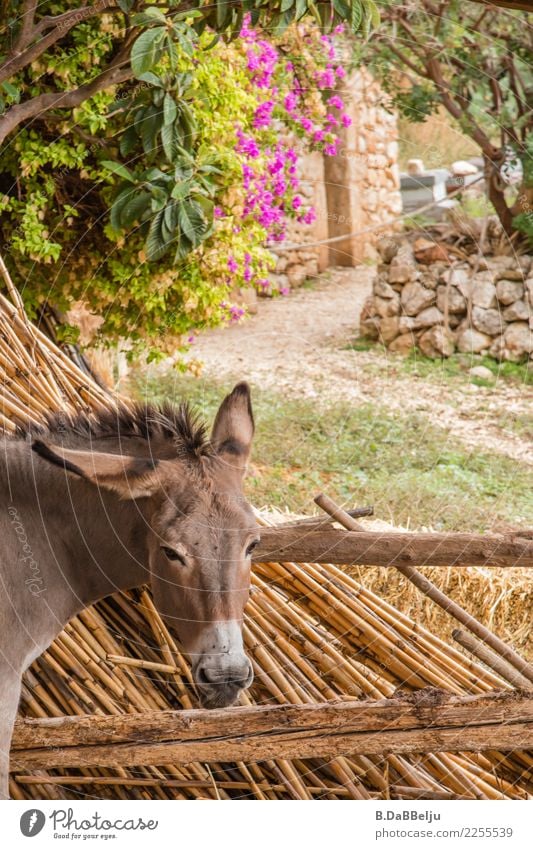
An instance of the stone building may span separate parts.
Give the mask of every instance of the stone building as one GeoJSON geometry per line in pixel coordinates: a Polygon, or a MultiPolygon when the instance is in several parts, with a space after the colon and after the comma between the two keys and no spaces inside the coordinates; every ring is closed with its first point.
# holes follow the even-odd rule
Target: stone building
{"type": "Polygon", "coordinates": [[[375,241],[394,226],[390,224],[402,212],[398,158],[398,132],[396,115],[383,107],[383,93],[378,83],[365,68],[359,68],[346,77],[337,93],[341,96],[352,122],[350,126],[337,128],[341,143],[337,156],[329,157],[316,153],[306,156],[300,164],[301,191],[308,206],[313,206],[316,212],[316,220],[311,226],[293,221],[289,226],[285,244],[302,246],[289,251],[280,245],[273,283],[281,287],[294,287],[328,267],[337,265],[352,266],[376,257],[375,241]],[[330,239],[338,240],[328,245],[314,246],[310,243],[330,239]]]}

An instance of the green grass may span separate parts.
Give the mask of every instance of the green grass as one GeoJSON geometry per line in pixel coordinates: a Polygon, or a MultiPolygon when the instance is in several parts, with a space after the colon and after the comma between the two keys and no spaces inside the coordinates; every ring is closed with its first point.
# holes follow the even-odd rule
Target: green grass
{"type": "Polygon", "coordinates": [[[485,386],[494,386],[498,380],[502,379],[512,383],[526,385],[533,385],[533,366],[531,361],[526,363],[499,362],[489,357],[477,355],[457,354],[445,359],[430,359],[415,351],[399,360],[401,372],[420,377],[432,379],[437,377],[441,382],[443,377],[451,380],[458,379],[463,379],[485,386]],[[471,378],[468,373],[469,369],[479,365],[485,366],[494,374],[494,381],[477,378],[471,378]]]}
{"type": "MultiPolygon", "coordinates": [[[[321,490],[350,505],[374,505],[376,516],[396,523],[416,527],[478,531],[500,524],[533,524],[530,470],[501,455],[468,450],[445,431],[430,425],[419,415],[395,416],[373,405],[349,406],[340,403],[321,410],[312,402],[260,391],[254,388],[254,406],[257,428],[251,467],[246,483],[247,495],[256,506],[273,506],[306,513],[314,511],[313,496],[321,490]]],[[[161,379],[137,384],[137,394],[155,401],[190,399],[210,421],[230,385],[219,386],[176,373],[161,379]]]]}

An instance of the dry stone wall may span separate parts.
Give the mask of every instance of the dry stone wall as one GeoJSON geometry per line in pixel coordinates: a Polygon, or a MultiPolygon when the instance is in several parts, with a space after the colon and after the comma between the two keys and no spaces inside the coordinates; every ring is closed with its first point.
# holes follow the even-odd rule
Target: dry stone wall
{"type": "MultiPolygon", "coordinates": [[[[455,260],[419,261],[414,257],[425,254],[407,241],[386,238],[378,245],[382,261],[379,266],[372,293],[361,312],[361,335],[381,341],[391,352],[408,353],[416,347],[426,356],[433,358],[448,357],[456,351],[464,353],[487,354],[499,360],[520,362],[533,358],[533,256],[514,257],[500,256],[481,258],[471,257],[463,263],[455,260]]],[[[429,242],[426,253],[432,248],[429,242]]]]}

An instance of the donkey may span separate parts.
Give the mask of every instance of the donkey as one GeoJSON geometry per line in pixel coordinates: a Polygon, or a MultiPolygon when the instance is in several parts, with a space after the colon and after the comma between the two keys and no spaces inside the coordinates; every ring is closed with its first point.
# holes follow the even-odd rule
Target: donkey
{"type": "Polygon", "coordinates": [[[253,511],[242,495],[242,481],[252,442],[254,423],[248,385],[240,382],[223,401],[216,415],[210,438],[187,407],[138,405],[90,415],[52,417],[44,428],[30,428],[1,442],[0,484],[0,797],[7,798],[10,742],[19,700],[22,674],[76,613],[112,592],[150,583],[156,606],[191,658],[193,677],[203,708],[229,707],[253,680],[252,666],[243,648],[242,625],[244,608],[249,595],[251,553],[260,538],[253,511]]]}

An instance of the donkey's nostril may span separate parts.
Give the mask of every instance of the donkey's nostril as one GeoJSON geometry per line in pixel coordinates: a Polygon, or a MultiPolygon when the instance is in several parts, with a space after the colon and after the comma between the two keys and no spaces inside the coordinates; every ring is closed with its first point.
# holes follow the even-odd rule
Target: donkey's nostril
{"type": "Polygon", "coordinates": [[[245,664],[235,667],[222,667],[203,665],[198,666],[196,670],[195,677],[197,684],[202,685],[231,685],[242,688],[249,686],[252,676],[252,671],[250,662],[247,658],[245,664]]]}
{"type": "Polygon", "coordinates": [[[207,685],[213,682],[213,678],[210,677],[206,667],[201,666],[196,669],[196,678],[198,684],[203,684],[207,685]]]}

